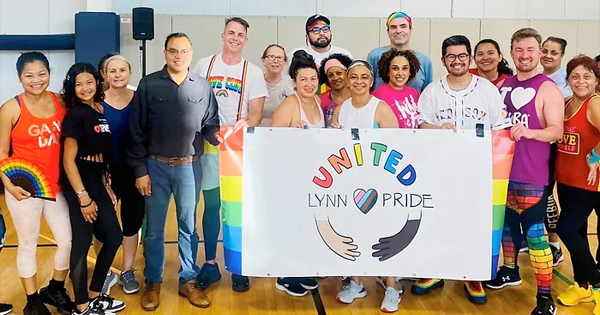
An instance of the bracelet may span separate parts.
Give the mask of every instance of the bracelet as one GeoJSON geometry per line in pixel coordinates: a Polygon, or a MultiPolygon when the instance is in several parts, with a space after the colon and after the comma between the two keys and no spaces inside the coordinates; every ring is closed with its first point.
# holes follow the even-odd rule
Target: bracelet
{"type": "Polygon", "coordinates": [[[86,205],[85,206],[81,205],[80,206],[81,208],[85,208],[89,206],[93,203],[93,200],[90,199],[90,202],[86,205]]]}
{"type": "Polygon", "coordinates": [[[85,193],[87,191],[84,189],[82,189],[76,192],[77,197],[78,196],[79,196],[85,193]]]}
{"type": "Polygon", "coordinates": [[[592,149],[588,155],[586,157],[587,162],[591,164],[599,163],[600,161],[600,156],[596,153],[594,149],[592,149]]]}

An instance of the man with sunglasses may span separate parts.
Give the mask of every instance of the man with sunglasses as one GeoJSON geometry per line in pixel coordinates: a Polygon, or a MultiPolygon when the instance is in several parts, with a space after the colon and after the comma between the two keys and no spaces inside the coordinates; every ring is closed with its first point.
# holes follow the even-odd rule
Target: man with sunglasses
{"type": "MultiPolygon", "coordinates": [[[[479,125],[485,129],[504,129],[510,125],[502,99],[498,90],[492,83],[483,78],[469,73],[469,66],[473,60],[470,42],[465,36],[455,35],[444,40],[442,44],[442,56],[441,61],[447,70],[448,75],[434,81],[425,88],[418,101],[420,129],[450,129],[454,131],[471,130],[474,134],[479,125]]],[[[487,297],[480,281],[466,281],[464,288],[471,302],[475,304],[483,304],[487,302],[487,297]]],[[[411,293],[419,295],[427,294],[436,288],[444,287],[444,279],[420,279],[412,286],[411,293]]]]}
{"type": "MultiPolygon", "coordinates": [[[[375,89],[384,84],[383,80],[378,74],[378,64],[383,53],[393,47],[399,50],[410,50],[410,40],[413,28],[411,17],[403,12],[394,12],[388,16],[386,23],[386,27],[390,41],[390,45],[379,47],[372,50],[368,55],[367,60],[374,70],[375,81],[374,88],[375,89]]],[[[412,50],[419,60],[421,66],[410,86],[416,89],[420,93],[424,90],[426,86],[432,82],[433,69],[431,59],[423,53],[412,50]]]]}
{"type": "MultiPolygon", "coordinates": [[[[304,50],[314,58],[318,68],[320,67],[322,60],[328,57],[332,54],[340,53],[346,55],[351,58],[354,58],[349,51],[343,48],[338,47],[331,44],[332,36],[330,21],[326,16],[316,14],[307,19],[305,27],[306,35],[306,42],[307,46],[294,49],[288,54],[288,60],[291,61],[295,52],[299,50],[304,50]]],[[[317,94],[325,93],[325,85],[322,85],[317,92],[317,94]]]]}

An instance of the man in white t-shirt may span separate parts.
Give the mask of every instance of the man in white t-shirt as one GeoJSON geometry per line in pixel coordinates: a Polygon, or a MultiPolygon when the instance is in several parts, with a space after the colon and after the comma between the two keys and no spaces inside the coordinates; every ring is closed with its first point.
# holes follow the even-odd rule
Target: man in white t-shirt
{"type": "Polygon", "coordinates": [[[332,54],[339,53],[346,55],[351,58],[354,58],[349,51],[343,48],[331,45],[332,35],[330,21],[328,18],[322,15],[314,15],[309,17],[305,26],[307,46],[294,49],[288,54],[288,59],[290,63],[294,53],[299,50],[304,50],[309,54],[313,56],[318,67],[320,67],[322,60],[332,54]]]}
{"type": "MultiPolygon", "coordinates": [[[[444,40],[442,44],[442,56],[441,61],[448,71],[448,75],[436,80],[427,86],[419,98],[418,105],[420,112],[419,122],[420,128],[433,129],[471,130],[475,131],[479,123],[485,129],[504,129],[510,125],[502,99],[497,88],[486,79],[469,73],[468,69],[473,60],[470,42],[465,36],[455,35],[444,40]]],[[[480,281],[467,281],[465,285],[465,290],[468,294],[470,301],[475,304],[484,304],[487,300],[485,292],[480,281]]],[[[420,279],[412,286],[411,293],[419,295],[426,294],[437,288],[443,287],[445,281],[441,279],[420,279]]]]}
{"type": "MultiPolygon", "coordinates": [[[[238,16],[226,20],[224,32],[222,34],[223,48],[222,53],[201,59],[192,70],[208,80],[212,87],[218,103],[218,113],[221,126],[233,126],[235,130],[245,127],[254,127],[260,125],[262,118],[262,113],[267,91],[262,71],[259,67],[245,60],[242,56],[242,51],[248,40],[247,33],[249,26],[248,22],[238,16]]],[[[205,154],[201,157],[203,174],[201,186],[204,198],[203,232],[205,244],[205,256],[206,262],[201,269],[197,279],[201,289],[205,289],[211,284],[221,279],[219,268],[215,261],[217,240],[221,223],[219,211],[221,206],[219,182],[219,166],[218,147],[205,143],[205,154]]],[[[249,290],[249,278],[241,275],[232,274],[232,289],[238,292],[243,292],[249,290]]],[[[225,248],[226,256],[229,249],[225,248]]],[[[200,198],[198,193],[195,198],[200,198]]]]}

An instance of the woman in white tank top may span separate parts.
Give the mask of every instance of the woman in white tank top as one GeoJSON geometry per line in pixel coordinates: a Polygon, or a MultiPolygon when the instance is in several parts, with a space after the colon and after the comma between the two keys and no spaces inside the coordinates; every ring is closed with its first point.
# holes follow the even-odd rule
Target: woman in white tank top
{"type": "Polygon", "coordinates": [[[279,106],[274,113],[271,124],[272,127],[292,127],[308,129],[309,128],[325,128],[325,122],[324,116],[320,106],[320,101],[316,94],[319,84],[318,74],[313,57],[301,50],[304,54],[296,52],[289,69],[296,91],[293,96],[286,98],[279,106]]]}
{"type": "MultiPolygon", "coordinates": [[[[287,127],[308,129],[309,128],[325,128],[325,122],[324,115],[320,105],[319,99],[316,95],[319,84],[318,74],[315,62],[312,56],[308,54],[303,50],[295,52],[289,68],[289,74],[293,81],[296,91],[293,96],[290,96],[283,101],[276,110],[273,116],[271,124],[272,127],[287,127]]],[[[306,295],[309,290],[316,289],[318,285],[314,278],[302,277],[286,277],[277,279],[275,287],[280,290],[297,297],[306,295]]]]}
{"type": "MultiPolygon", "coordinates": [[[[399,128],[398,121],[390,106],[381,100],[371,95],[371,89],[373,85],[373,72],[371,67],[367,62],[360,60],[356,60],[348,67],[347,74],[347,84],[350,90],[352,97],[336,108],[334,112],[331,124],[332,128],[399,128]]],[[[336,296],[337,300],[343,303],[351,303],[357,298],[361,298],[365,297],[367,293],[360,276],[352,276],[349,284],[342,289],[336,296]]],[[[400,299],[398,288],[395,277],[387,277],[381,280],[386,288],[386,292],[380,309],[385,312],[393,312],[397,310],[400,299]]]]}
{"type": "Polygon", "coordinates": [[[371,89],[374,81],[372,68],[366,61],[360,60],[356,60],[350,66],[347,71],[347,84],[350,90],[352,97],[336,108],[331,123],[332,128],[398,128],[398,121],[390,107],[383,101],[371,95],[371,89]]]}

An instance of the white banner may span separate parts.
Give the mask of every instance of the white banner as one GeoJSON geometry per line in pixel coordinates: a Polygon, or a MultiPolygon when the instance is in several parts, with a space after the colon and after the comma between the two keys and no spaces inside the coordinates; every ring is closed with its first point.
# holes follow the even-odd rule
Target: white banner
{"type": "Polygon", "coordinates": [[[255,128],[243,135],[243,173],[242,180],[241,243],[229,239],[235,228],[224,227],[226,260],[234,261],[232,248],[241,253],[240,266],[233,268],[248,276],[295,276],[378,275],[469,280],[489,280],[494,272],[492,237],[492,144],[490,132],[485,130],[485,137],[477,137],[474,131],[454,133],[450,131],[432,130],[370,129],[351,130],[275,128],[255,128]]]}

